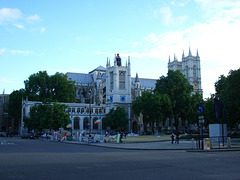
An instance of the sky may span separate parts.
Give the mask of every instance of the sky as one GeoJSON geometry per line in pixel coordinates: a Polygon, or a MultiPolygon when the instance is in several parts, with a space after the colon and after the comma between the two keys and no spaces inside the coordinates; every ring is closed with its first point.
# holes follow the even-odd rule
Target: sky
{"type": "Polygon", "coordinates": [[[206,98],[215,93],[214,84],[222,74],[227,76],[230,70],[237,70],[240,66],[239,50],[240,36],[240,0],[123,0],[36,0],[32,1],[26,0],[0,0],[0,93],[10,94],[12,91],[24,88],[24,82],[31,75],[41,71],[46,71],[50,76],[57,72],[64,73],[68,72],[87,73],[101,65],[105,67],[109,57],[113,66],[114,54],[119,53],[122,58],[123,65],[130,55],[131,63],[131,76],[135,77],[137,72],[140,78],[158,79],[162,76],[167,76],[169,55],[172,61],[175,55],[180,61],[183,53],[188,56],[189,46],[194,57],[198,49],[201,62],[201,68],[203,97],[206,98]]]}

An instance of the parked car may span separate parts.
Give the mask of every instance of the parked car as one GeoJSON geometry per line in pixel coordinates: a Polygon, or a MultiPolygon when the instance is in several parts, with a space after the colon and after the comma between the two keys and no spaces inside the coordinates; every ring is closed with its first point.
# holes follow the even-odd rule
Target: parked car
{"type": "Polygon", "coordinates": [[[37,138],[34,133],[22,133],[21,137],[23,138],[21,139],[36,139],[37,138]]]}
{"type": "Polygon", "coordinates": [[[0,132],[0,137],[6,137],[6,133],[4,132],[0,132]]]}
{"type": "Polygon", "coordinates": [[[21,138],[23,139],[28,138],[28,133],[22,133],[21,138]]]}

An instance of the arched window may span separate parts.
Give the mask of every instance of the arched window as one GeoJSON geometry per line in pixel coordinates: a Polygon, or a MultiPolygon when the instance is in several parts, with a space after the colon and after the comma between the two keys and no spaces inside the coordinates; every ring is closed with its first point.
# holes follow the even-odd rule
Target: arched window
{"type": "Polygon", "coordinates": [[[72,108],[72,113],[75,113],[75,108],[72,108]]]}
{"type": "Polygon", "coordinates": [[[120,71],[119,74],[119,89],[125,89],[125,73],[127,72],[123,71],[120,71]]]}
{"type": "Polygon", "coordinates": [[[85,113],[84,112],[84,108],[81,108],[81,114],[85,113]]]}
{"type": "Polygon", "coordinates": [[[185,66],[185,74],[187,79],[189,79],[189,71],[188,66],[185,66]]]}
{"type": "Polygon", "coordinates": [[[197,68],[195,64],[193,67],[193,77],[196,78],[197,76],[197,68]]]}
{"type": "Polygon", "coordinates": [[[83,123],[84,129],[89,129],[89,119],[90,118],[86,117],[84,119],[84,125],[83,123]]]}
{"type": "Polygon", "coordinates": [[[94,122],[99,118],[95,117],[93,119],[93,129],[98,129],[98,124],[94,124],[94,122]]]}
{"type": "Polygon", "coordinates": [[[75,130],[79,130],[80,128],[80,123],[79,125],[80,119],[79,117],[75,117],[74,120],[74,128],[75,130]]]}

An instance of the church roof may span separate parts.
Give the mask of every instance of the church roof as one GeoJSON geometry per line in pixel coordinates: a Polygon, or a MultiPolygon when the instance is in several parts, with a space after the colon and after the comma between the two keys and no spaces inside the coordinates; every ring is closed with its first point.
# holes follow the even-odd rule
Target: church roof
{"type": "Polygon", "coordinates": [[[88,73],[91,73],[95,71],[101,71],[106,72],[106,68],[100,65],[101,66],[99,66],[95,69],[88,73]]]}
{"type": "Polygon", "coordinates": [[[91,74],[76,73],[72,73],[68,72],[67,75],[68,79],[72,79],[71,80],[76,82],[77,83],[89,83],[93,82],[93,79],[91,74]]]}
{"type": "MultiPolygon", "coordinates": [[[[155,88],[155,85],[157,81],[157,79],[150,79],[142,78],[138,78],[141,86],[141,88],[146,88],[144,87],[149,88],[155,88]]],[[[131,78],[132,83],[134,84],[135,82],[135,78],[131,78]]]]}

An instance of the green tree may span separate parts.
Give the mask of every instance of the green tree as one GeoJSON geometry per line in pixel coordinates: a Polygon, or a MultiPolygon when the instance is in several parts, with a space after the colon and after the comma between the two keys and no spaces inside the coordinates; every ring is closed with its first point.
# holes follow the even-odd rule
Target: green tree
{"type": "Polygon", "coordinates": [[[51,101],[51,91],[50,78],[46,71],[39,71],[38,73],[30,75],[30,77],[26,80],[24,81],[26,93],[26,95],[30,101],[42,101],[46,100],[51,101]]]}
{"type": "Polygon", "coordinates": [[[10,116],[14,118],[14,124],[16,129],[14,130],[18,131],[19,125],[20,127],[21,117],[22,101],[23,98],[25,98],[25,91],[24,89],[20,89],[20,90],[13,91],[10,95],[9,97],[8,112],[10,116]]]}
{"type": "Polygon", "coordinates": [[[179,70],[175,71],[170,70],[169,69],[167,77],[162,76],[159,80],[157,80],[156,86],[154,91],[159,93],[160,94],[167,94],[170,99],[171,109],[171,114],[169,114],[169,118],[173,118],[175,122],[174,124],[175,124],[176,129],[178,129],[179,118],[184,118],[184,116],[183,115],[187,113],[185,108],[190,106],[189,105],[191,97],[191,92],[193,91],[193,87],[179,70]]]}
{"type": "Polygon", "coordinates": [[[185,110],[182,115],[181,113],[181,118],[183,121],[184,124],[186,122],[183,120],[187,120],[188,123],[193,124],[198,123],[197,113],[201,102],[203,102],[202,95],[198,94],[200,93],[195,93],[190,96],[190,100],[188,106],[185,107],[185,110]]]}
{"type": "Polygon", "coordinates": [[[106,127],[110,127],[112,129],[110,130],[115,130],[116,132],[123,129],[126,129],[128,124],[128,120],[127,115],[128,115],[124,110],[123,108],[118,106],[115,111],[113,108],[112,108],[108,114],[106,116],[105,120],[103,122],[103,128],[106,129],[108,128],[106,127]]]}
{"type": "Polygon", "coordinates": [[[152,128],[152,132],[154,132],[154,126],[155,122],[157,123],[165,121],[166,117],[166,115],[170,113],[170,100],[166,94],[162,95],[161,94],[157,94],[157,95],[150,92],[144,92],[143,91],[142,96],[137,97],[135,101],[132,106],[134,114],[138,116],[140,115],[140,112],[143,116],[144,130],[145,133],[148,122],[150,124],[152,128]]]}
{"type": "Polygon", "coordinates": [[[222,101],[224,110],[228,110],[229,114],[229,117],[227,122],[228,124],[231,128],[236,127],[240,122],[240,90],[239,92],[240,86],[240,69],[236,70],[230,70],[230,71],[227,77],[226,77],[223,75],[220,76],[219,80],[215,83],[216,97],[217,98],[218,98],[222,101]]]}
{"type": "Polygon", "coordinates": [[[71,81],[67,79],[67,75],[65,74],[59,73],[57,72],[56,74],[50,77],[51,79],[51,91],[52,99],[53,101],[64,102],[75,102],[75,93],[74,89],[75,83],[74,81],[71,81]]]}
{"type": "Polygon", "coordinates": [[[206,99],[205,98],[204,105],[204,114],[205,122],[205,126],[209,126],[207,125],[216,123],[216,119],[214,109],[214,95],[211,95],[211,97],[206,99]]]}
{"type": "Polygon", "coordinates": [[[29,79],[23,82],[25,83],[26,96],[28,96],[28,99],[32,101],[39,101],[44,102],[42,101],[55,102],[68,102],[70,103],[75,101],[74,81],[71,81],[67,79],[67,75],[66,74],[58,73],[58,71],[55,75],[49,76],[46,71],[39,71],[38,73],[30,75],[29,79]]]}
{"type": "Polygon", "coordinates": [[[30,117],[24,119],[24,126],[31,130],[53,129],[57,129],[63,127],[64,129],[69,122],[70,124],[70,120],[68,112],[66,112],[67,106],[63,104],[55,103],[52,104],[48,103],[38,103],[40,104],[36,104],[31,108],[30,113],[30,117]]]}

